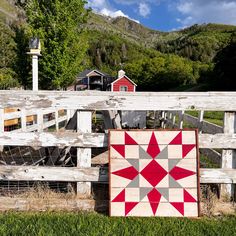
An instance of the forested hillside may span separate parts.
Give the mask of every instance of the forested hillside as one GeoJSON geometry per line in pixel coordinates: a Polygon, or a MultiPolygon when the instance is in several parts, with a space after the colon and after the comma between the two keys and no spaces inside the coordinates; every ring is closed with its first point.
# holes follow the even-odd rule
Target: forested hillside
{"type": "Polygon", "coordinates": [[[115,75],[120,68],[124,69],[129,77],[133,79],[138,85],[138,90],[156,91],[174,89],[185,89],[196,85],[202,76],[206,75],[210,69],[211,65],[199,62],[195,62],[185,58],[172,54],[165,54],[151,48],[146,48],[135,43],[133,43],[117,35],[106,34],[96,31],[88,32],[89,44],[88,55],[91,66],[97,68],[115,75]]]}
{"type": "MultiPolygon", "coordinates": [[[[138,85],[139,90],[157,91],[166,90],[193,90],[236,89],[236,83],[233,82],[232,73],[234,73],[235,45],[236,26],[210,24],[202,25],[195,25],[189,28],[183,30],[172,32],[162,32],[149,29],[124,17],[112,18],[106,17],[89,12],[87,18],[87,23],[80,24],[79,29],[83,29],[83,35],[79,36],[83,46],[86,50],[85,54],[75,54],[81,58],[77,68],[77,72],[87,68],[96,68],[116,76],[118,69],[124,69],[129,77],[135,81],[138,85]],[[221,83],[222,79],[228,81],[227,83],[221,83]]],[[[27,50],[27,43],[31,35],[28,26],[33,21],[27,21],[23,9],[14,7],[14,1],[8,2],[4,0],[0,2],[1,19],[0,26],[1,30],[0,53],[0,87],[11,87],[19,84],[24,86],[25,88],[30,87],[30,62],[25,53],[27,50]],[[22,17],[14,19],[17,14],[22,17]]],[[[41,82],[45,87],[41,88],[58,88],[66,87],[74,78],[69,79],[63,75],[61,80],[55,79],[60,77],[61,72],[65,73],[68,68],[55,64],[50,66],[51,60],[47,61],[47,68],[45,70],[45,58],[49,58],[48,54],[55,53],[43,47],[47,45],[42,32],[42,24],[39,32],[42,36],[43,49],[42,50],[43,57],[40,63],[41,82]],[[47,69],[52,68],[49,76],[47,69]],[[55,65],[58,68],[56,73],[55,70],[55,65]]],[[[72,76],[76,73],[76,66],[74,64],[72,76]]],[[[57,63],[64,63],[61,58],[57,63]]],[[[54,38],[54,42],[60,43],[54,38]]]]}
{"type": "Polygon", "coordinates": [[[231,44],[232,37],[236,31],[236,26],[210,24],[204,25],[195,25],[186,29],[169,33],[156,31],[147,28],[128,19],[121,17],[114,19],[105,17],[91,13],[87,24],[89,45],[88,55],[92,66],[114,74],[120,68],[126,69],[127,73],[139,86],[140,90],[193,90],[191,89],[204,90],[225,89],[217,84],[217,79],[218,73],[214,73],[215,58],[224,48],[231,44]]]}
{"type": "Polygon", "coordinates": [[[174,53],[181,56],[188,58],[195,61],[199,61],[203,62],[208,63],[212,62],[217,53],[229,44],[231,39],[231,35],[236,31],[236,26],[221,25],[211,24],[204,25],[195,25],[179,32],[179,37],[161,42],[156,43],[156,49],[164,53],[174,53]]]}

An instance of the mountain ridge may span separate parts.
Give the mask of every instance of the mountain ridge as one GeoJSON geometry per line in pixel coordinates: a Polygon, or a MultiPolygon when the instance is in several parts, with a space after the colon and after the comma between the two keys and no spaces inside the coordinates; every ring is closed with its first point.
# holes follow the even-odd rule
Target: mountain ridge
{"type": "MultiPolygon", "coordinates": [[[[217,54],[225,48],[231,43],[232,36],[236,34],[236,26],[217,24],[210,24],[194,25],[187,28],[171,32],[163,32],[156,30],[150,29],[125,17],[112,18],[96,14],[93,12],[89,12],[87,24],[82,25],[85,30],[81,36],[88,46],[87,54],[84,57],[84,63],[81,69],[92,68],[96,68],[116,76],[117,70],[124,69],[131,78],[144,90],[153,91],[171,89],[192,87],[207,83],[211,80],[210,76],[213,71],[217,54]]],[[[24,18],[24,12],[17,10],[13,3],[3,0],[0,4],[0,10],[4,1],[6,9],[14,9],[13,14],[20,13],[19,22],[23,20],[23,24],[25,23],[24,18]],[[7,7],[6,3],[11,5],[7,7]]],[[[28,49],[21,47],[21,54],[28,49]]],[[[6,14],[5,18],[9,17],[6,14]]]]}
{"type": "Polygon", "coordinates": [[[230,25],[208,23],[199,25],[197,24],[191,26],[187,28],[176,31],[166,32],[150,29],[125,17],[112,18],[96,14],[91,11],[86,27],[89,31],[94,30],[111,33],[130,41],[148,48],[152,48],[164,53],[172,53],[189,58],[196,61],[197,60],[205,62],[210,62],[219,50],[225,47],[230,40],[231,35],[236,32],[236,26],[230,25]],[[203,49],[205,48],[210,51],[206,58],[200,56],[197,52],[199,51],[204,54],[203,49]],[[195,44],[193,46],[196,55],[189,55],[188,51],[191,44],[195,44]],[[204,44],[203,48],[195,47],[198,42],[204,44]]]}
{"type": "MultiPolygon", "coordinates": [[[[90,31],[95,30],[104,32],[108,32],[113,34],[117,34],[126,39],[134,43],[137,43],[143,46],[152,48],[157,49],[163,52],[169,53],[169,51],[160,49],[160,44],[164,43],[168,47],[174,41],[183,40],[183,38],[193,36],[199,34],[203,32],[218,31],[236,31],[236,26],[231,25],[217,24],[211,24],[213,23],[198,25],[193,25],[187,28],[169,32],[164,32],[157,30],[151,29],[128,18],[120,16],[115,18],[108,17],[101,14],[97,14],[92,11],[90,11],[87,23],[84,27],[90,31]]],[[[15,6],[15,0],[2,0],[0,4],[0,15],[2,19],[4,14],[7,20],[16,20],[16,17],[20,10],[15,6]]],[[[173,53],[173,51],[170,52],[173,53]]]]}
{"type": "Polygon", "coordinates": [[[166,37],[171,34],[173,38],[176,33],[174,32],[169,33],[167,32],[163,32],[156,30],[148,28],[132,20],[122,16],[114,18],[108,17],[92,12],[90,12],[90,16],[86,25],[86,28],[90,30],[96,30],[107,31],[113,33],[119,33],[125,38],[135,42],[138,42],[149,47],[154,47],[154,43],[157,41],[156,38],[159,37],[163,38],[164,36],[166,37]]]}

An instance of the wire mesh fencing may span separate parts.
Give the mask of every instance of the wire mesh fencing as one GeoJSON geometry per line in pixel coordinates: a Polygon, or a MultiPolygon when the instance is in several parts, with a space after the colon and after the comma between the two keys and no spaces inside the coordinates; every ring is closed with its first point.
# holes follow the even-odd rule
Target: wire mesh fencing
{"type": "MultiPolygon", "coordinates": [[[[4,146],[0,152],[0,166],[24,166],[37,167],[35,166],[44,167],[66,167],[68,168],[73,167],[77,167],[77,148],[73,147],[57,148],[59,147],[42,147],[34,148],[29,146],[23,147],[4,146]]],[[[40,198],[53,198],[76,197],[76,182],[58,181],[24,181],[0,180],[0,197],[6,196],[9,197],[40,198]]],[[[108,198],[108,185],[103,183],[92,183],[92,194],[91,196],[95,199],[100,198],[108,198]]],[[[92,151],[92,156],[95,157],[105,152],[105,157],[107,155],[106,148],[94,148],[92,151]]],[[[95,160],[91,166],[107,166],[107,164],[101,163],[95,160]]]]}

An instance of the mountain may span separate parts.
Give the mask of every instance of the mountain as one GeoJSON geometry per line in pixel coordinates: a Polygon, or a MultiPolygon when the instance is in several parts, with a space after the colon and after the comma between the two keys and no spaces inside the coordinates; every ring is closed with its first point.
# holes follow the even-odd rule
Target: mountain
{"type": "Polygon", "coordinates": [[[129,19],[124,17],[121,17],[113,18],[100,15],[91,12],[86,26],[88,30],[92,30],[114,34],[120,35],[121,37],[130,41],[136,43],[149,47],[154,47],[155,45],[155,40],[160,37],[162,37],[167,34],[166,33],[158,31],[153,30],[145,27],[140,24],[129,19]]]}
{"type": "MultiPolygon", "coordinates": [[[[188,28],[182,30],[170,32],[163,32],[150,29],[138,23],[124,17],[111,18],[90,12],[87,23],[84,26],[85,30],[85,38],[88,42],[88,49],[86,58],[84,58],[84,68],[97,68],[112,75],[116,75],[118,69],[124,69],[133,80],[140,85],[140,89],[145,90],[165,90],[169,89],[173,90],[186,89],[195,86],[199,89],[199,84],[209,84],[211,75],[214,69],[215,58],[222,50],[230,45],[232,36],[236,33],[236,26],[213,24],[194,25],[188,28]]],[[[19,10],[14,5],[14,1],[1,0],[0,7],[1,19],[5,21],[13,21],[16,17],[19,10]]]]}
{"type": "Polygon", "coordinates": [[[236,26],[223,25],[217,24],[212,24],[194,25],[188,28],[182,30],[170,32],[163,32],[150,29],[143,26],[127,18],[123,17],[111,18],[91,13],[88,21],[87,28],[88,30],[104,32],[111,34],[116,34],[129,41],[143,46],[147,48],[153,48],[164,53],[173,53],[190,59],[195,61],[199,61],[207,63],[211,62],[216,54],[222,49],[227,46],[230,41],[231,36],[236,30],[236,26]]]}
{"type": "Polygon", "coordinates": [[[95,30],[103,32],[109,32],[107,33],[117,34],[126,39],[132,42],[140,44],[144,46],[149,47],[155,48],[157,42],[170,40],[171,39],[175,39],[179,36],[179,32],[170,32],[168,33],[150,29],[140,24],[125,17],[118,17],[114,18],[108,17],[91,12],[86,26],[88,30],[95,30]]]}

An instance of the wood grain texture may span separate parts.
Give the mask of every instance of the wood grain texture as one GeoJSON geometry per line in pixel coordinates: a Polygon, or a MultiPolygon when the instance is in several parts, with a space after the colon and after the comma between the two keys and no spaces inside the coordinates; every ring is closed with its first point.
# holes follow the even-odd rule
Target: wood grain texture
{"type": "Polygon", "coordinates": [[[236,183],[236,170],[232,169],[201,169],[200,172],[200,182],[203,183],[219,183],[224,184],[222,183],[229,184],[236,183]]]}
{"type": "Polygon", "coordinates": [[[27,128],[26,123],[27,122],[25,109],[21,109],[21,128],[23,132],[26,132],[27,128]]]}
{"type": "MultiPolygon", "coordinates": [[[[235,128],[236,122],[236,113],[234,112],[225,112],[224,117],[224,133],[226,134],[230,134],[236,136],[236,126],[235,128]]],[[[223,150],[222,153],[222,168],[229,168],[234,169],[236,166],[236,151],[234,150],[223,150]]],[[[232,185],[222,185],[221,188],[221,193],[223,194],[227,194],[233,198],[234,198],[234,192],[235,186],[231,184],[232,185]]]]}
{"type": "MultiPolygon", "coordinates": [[[[77,111],[77,132],[80,132],[91,133],[92,129],[92,112],[86,111],[77,111]]],[[[77,167],[81,167],[80,168],[84,167],[86,168],[91,167],[91,157],[92,151],[91,153],[91,148],[78,148],[77,151],[77,167]]],[[[76,190],[77,194],[83,194],[89,196],[91,195],[91,183],[89,182],[77,182],[77,186],[76,190]]]]}
{"type": "MultiPolygon", "coordinates": [[[[78,111],[77,114],[77,132],[91,133],[92,129],[92,114],[91,112],[83,111],[78,111]]],[[[78,152],[77,159],[77,167],[90,167],[91,165],[91,148],[81,148],[76,151],[78,152]]]]}
{"type": "Polygon", "coordinates": [[[236,149],[236,135],[234,134],[217,134],[213,135],[209,134],[199,134],[199,148],[214,148],[223,149],[221,148],[228,149],[236,149]]]}
{"type": "Polygon", "coordinates": [[[107,136],[103,134],[95,133],[88,134],[82,133],[75,133],[66,131],[64,132],[32,132],[34,133],[28,132],[20,132],[16,135],[14,132],[10,132],[0,133],[0,145],[21,146],[30,146],[35,147],[40,146],[44,147],[55,146],[62,147],[66,146],[85,147],[102,147],[107,146],[107,136]]]}
{"type": "Polygon", "coordinates": [[[49,167],[21,166],[0,166],[0,180],[7,180],[11,181],[15,180],[22,181],[62,181],[75,182],[79,181],[83,182],[86,181],[95,182],[93,181],[100,182],[107,182],[108,180],[107,173],[107,169],[96,167],[83,168],[71,167],[70,168],[64,167],[49,167]]]}
{"type": "Polygon", "coordinates": [[[236,111],[236,92],[175,92],[170,93],[164,92],[157,93],[145,92],[130,93],[124,92],[110,92],[88,91],[81,92],[53,91],[41,91],[37,92],[27,91],[14,91],[14,96],[12,96],[13,91],[1,91],[0,94],[1,99],[0,104],[0,108],[11,107],[25,108],[26,110],[49,109],[47,108],[70,109],[99,110],[202,110],[225,111],[226,109],[230,111],[236,111]]]}

